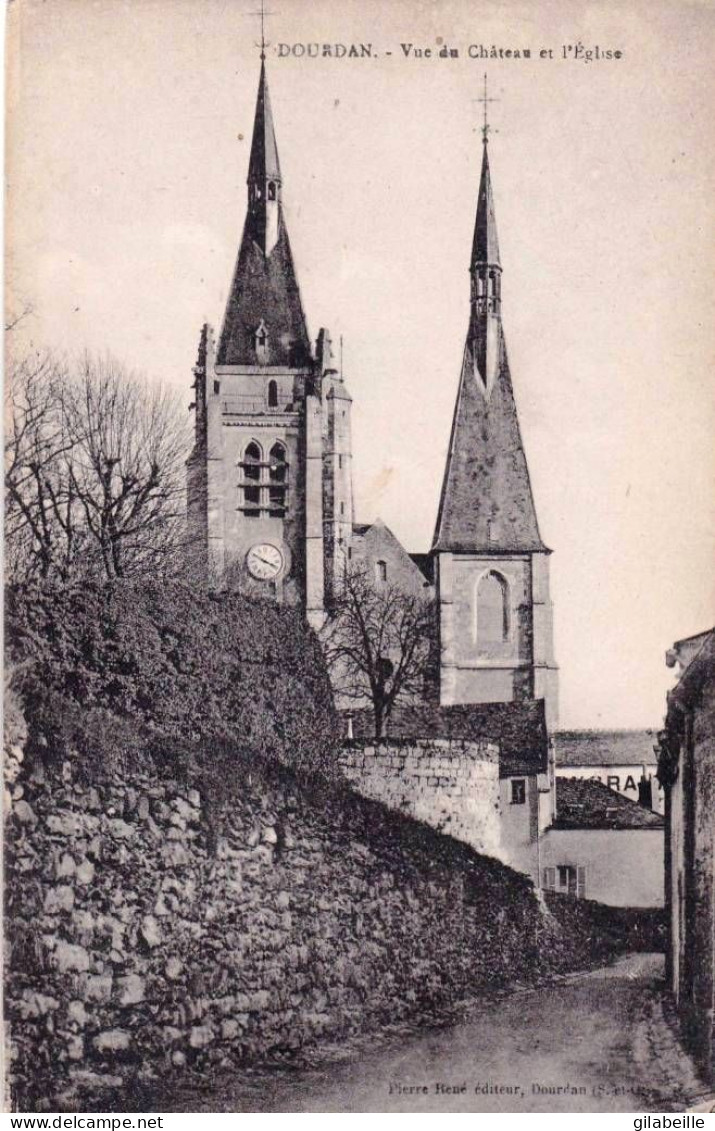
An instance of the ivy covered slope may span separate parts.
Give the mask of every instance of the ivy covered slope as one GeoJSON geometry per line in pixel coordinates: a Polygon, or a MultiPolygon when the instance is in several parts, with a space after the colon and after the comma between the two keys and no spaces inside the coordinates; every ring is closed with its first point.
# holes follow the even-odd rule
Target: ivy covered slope
{"type": "Polygon", "coordinates": [[[329,681],[317,639],[305,628],[298,612],[271,604],[250,602],[234,593],[211,594],[180,584],[136,584],[127,581],[14,587],[6,600],[6,646],[16,688],[20,694],[33,738],[55,754],[69,751],[80,738],[87,752],[112,763],[149,757],[177,773],[182,762],[223,748],[251,760],[257,758],[311,775],[330,774],[337,737],[337,723],[329,681]]]}

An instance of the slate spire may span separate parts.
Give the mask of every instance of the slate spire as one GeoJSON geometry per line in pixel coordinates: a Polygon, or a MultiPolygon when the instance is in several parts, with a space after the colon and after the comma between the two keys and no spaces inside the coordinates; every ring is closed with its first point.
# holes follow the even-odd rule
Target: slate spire
{"type": "Polygon", "coordinates": [[[257,98],[248,174],[249,196],[249,206],[251,201],[251,186],[263,187],[266,181],[271,178],[280,182],[281,175],[269,91],[267,82],[265,62],[262,60],[257,98]]]}
{"type": "Polygon", "coordinates": [[[471,267],[472,272],[480,264],[491,264],[501,269],[500,257],[488,155],[488,144],[486,136],[483,143],[483,154],[472,250],[471,267]]]}
{"type": "Polygon", "coordinates": [[[432,550],[459,553],[498,553],[542,551],[546,549],[540,536],[513,392],[501,319],[501,267],[486,136],[485,132],[474,236],[470,264],[471,286],[470,321],[432,550]]]}
{"type": "Polygon", "coordinates": [[[311,364],[310,344],[282,207],[282,180],[265,64],[262,58],[247,179],[248,205],[245,224],[219,342],[217,364],[303,367],[311,364]]]}

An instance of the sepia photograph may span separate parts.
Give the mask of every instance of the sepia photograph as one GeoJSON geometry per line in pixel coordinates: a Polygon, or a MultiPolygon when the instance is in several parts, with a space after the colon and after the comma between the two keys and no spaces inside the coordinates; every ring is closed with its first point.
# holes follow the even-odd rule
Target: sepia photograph
{"type": "Polygon", "coordinates": [[[126,1126],[165,1126],[139,1113],[706,1113],[715,1111],[715,432],[713,300],[715,296],[715,7],[707,0],[483,0],[8,0],[5,27],[4,674],[4,1110],[23,1113],[131,1113],[126,1126]]]}

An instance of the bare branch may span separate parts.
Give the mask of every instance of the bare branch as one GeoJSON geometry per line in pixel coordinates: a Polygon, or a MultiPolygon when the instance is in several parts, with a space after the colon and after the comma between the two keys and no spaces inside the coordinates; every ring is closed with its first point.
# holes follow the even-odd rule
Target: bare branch
{"type": "Polygon", "coordinates": [[[335,599],[334,609],[321,634],[324,651],[338,697],[368,704],[373,708],[376,735],[383,737],[387,731],[394,704],[413,701],[422,694],[432,658],[435,638],[435,621],[433,603],[428,599],[408,594],[396,587],[373,582],[366,569],[353,567],[345,573],[335,599]]]}

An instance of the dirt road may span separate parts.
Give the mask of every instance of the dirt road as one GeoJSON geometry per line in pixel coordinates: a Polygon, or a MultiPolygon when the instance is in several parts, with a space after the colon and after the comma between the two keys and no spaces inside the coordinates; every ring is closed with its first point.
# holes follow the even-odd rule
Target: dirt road
{"type": "Polygon", "coordinates": [[[452,1026],[342,1050],[342,1059],[311,1068],[254,1070],[230,1077],[204,1095],[177,1097],[176,1110],[255,1112],[521,1112],[682,1111],[701,1089],[688,1058],[683,1054],[663,1016],[661,955],[631,955],[609,967],[534,990],[486,1000],[471,1011],[468,1020],[452,1026]]]}

